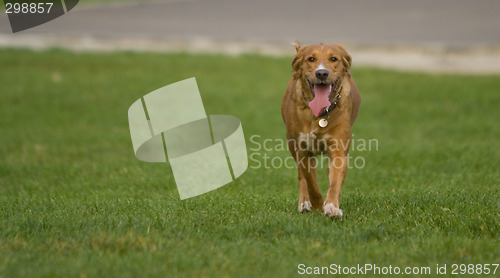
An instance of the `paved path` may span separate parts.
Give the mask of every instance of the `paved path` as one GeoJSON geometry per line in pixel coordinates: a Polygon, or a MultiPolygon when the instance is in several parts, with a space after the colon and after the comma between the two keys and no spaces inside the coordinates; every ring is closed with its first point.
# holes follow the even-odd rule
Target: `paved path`
{"type": "MultiPolygon", "coordinates": [[[[319,0],[248,0],[169,0],[171,1],[134,4],[122,4],[103,6],[92,6],[81,4],[64,16],[40,26],[12,35],[5,13],[0,14],[0,45],[22,45],[29,44],[42,47],[46,43],[93,48],[168,49],[188,49],[201,51],[215,49],[227,52],[249,51],[280,52],[286,44],[295,39],[305,42],[339,42],[350,46],[359,53],[399,53],[405,52],[428,55],[453,55],[472,50],[490,65],[485,68],[500,68],[500,60],[490,60],[489,56],[500,56],[500,0],[417,0],[341,0],[337,1],[319,0]]],[[[418,63],[418,56],[412,61],[418,63]]]]}

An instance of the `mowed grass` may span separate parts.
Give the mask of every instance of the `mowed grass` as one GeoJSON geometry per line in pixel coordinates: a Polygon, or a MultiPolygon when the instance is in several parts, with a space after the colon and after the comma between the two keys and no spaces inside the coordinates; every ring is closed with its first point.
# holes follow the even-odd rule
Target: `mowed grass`
{"type": "MultiPolygon", "coordinates": [[[[491,264],[500,262],[499,234],[500,134],[500,76],[433,75],[358,68],[354,60],[353,74],[363,97],[361,111],[353,131],[356,140],[376,139],[379,147],[366,150],[360,147],[350,152],[353,158],[363,159],[365,166],[351,169],[344,185],[341,204],[344,214],[343,221],[333,221],[317,213],[301,214],[297,212],[298,188],[295,169],[278,163],[291,156],[278,144],[286,136],[280,113],[281,99],[291,73],[291,58],[252,56],[231,57],[211,55],[115,53],[74,53],[54,50],[43,52],[0,49],[0,277],[298,277],[298,265],[315,266],[373,264],[378,266],[431,267],[433,275],[437,264],[448,264],[448,277],[453,264],[491,264]],[[180,201],[169,164],[141,162],[134,157],[128,127],[127,110],[132,103],[145,94],[162,86],[196,76],[207,114],[230,114],[241,119],[251,159],[249,169],[233,183],[201,196],[180,201]],[[266,149],[257,150],[257,143],[267,139],[266,149]]],[[[321,191],[326,192],[326,171],[320,170],[321,191]]]]}

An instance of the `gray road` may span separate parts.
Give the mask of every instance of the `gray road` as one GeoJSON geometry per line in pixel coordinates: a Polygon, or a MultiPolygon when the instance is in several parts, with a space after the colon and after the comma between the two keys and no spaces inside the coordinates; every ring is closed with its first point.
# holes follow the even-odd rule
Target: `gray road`
{"type": "MultiPolygon", "coordinates": [[[[64,16],[43,25],[18,33],[10,38],[15,40],[17,34],[44,34],[82,36],[176,39],[209,38],[214,40],[245,41],[287,42],[297,39],[306,42],[324,41],[363,45],[385,45],[389,44],[432,45],[451,47],[492,46],[500,46],[500,0],[373,0],[369,1],[355,0],[328,1],[324,0],[289,0],[285,1],[261,0],[242,1],[232,0],[172,0],[164,2],[102,6],[92,6],[81,4],[64,16]]],[[[0,16],[0,34],[12,33],[6,16],[3,12],[0,16]]]]}

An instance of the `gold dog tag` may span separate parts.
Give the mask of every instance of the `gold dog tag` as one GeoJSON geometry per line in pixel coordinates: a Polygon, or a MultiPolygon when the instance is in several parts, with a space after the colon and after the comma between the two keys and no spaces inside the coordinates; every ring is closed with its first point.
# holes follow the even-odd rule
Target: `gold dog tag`
{"type": "Polygon", "coordinates": [[[328,125],[328,121],[327,120],[323,118],[323,120],[322,118],[319,122],[319,126],[322,127],[326,127],[328,125]]]}

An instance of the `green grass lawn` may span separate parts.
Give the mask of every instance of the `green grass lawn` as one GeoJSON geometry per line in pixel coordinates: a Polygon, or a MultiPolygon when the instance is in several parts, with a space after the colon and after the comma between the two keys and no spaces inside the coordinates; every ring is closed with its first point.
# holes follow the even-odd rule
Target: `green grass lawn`
{"type": "MultiPolygon", "coordinates": [[[[448,277],[468,277],[463,275],[450,275],[453,264],[500,264],[499,224],[500,144],[500,76],[433,75],[360,68],[354,63],[353,74],[363,97],[361,111],[353,131],[355,139],[378,140],[378,149],[351,151],[352,157],[362,157],[365,167],[350,169],[340,202],[345,215],[342,221],[332,221],[317,213],[301,214],[297,212],[298,190],[296,170],[285,167],[256,167],[265,162],[261,156],[286,159],[290,155],[274,143],[267,144],[271,151],[248,151],[253,158],[247,171],[233,183],[201,196],[180,201],[169,164],[141,162],[134,157],[128,126],[127,112],[129,105],[145,94],[170,83],[196,76],[207,114],[230,114],[241,119],[248,148],[256,148],[250,140],[283,139],[285,132],[280,113],[281,99],[291,73],[291,58],[272,58],[260,56],[231,57],[211,55],[119,53],[81,54],[59,51],[34,52],[0,49],[0,268],[0,277],[291,277],[298,276],[298,265],[315,266],[374,264],[378,266],[431,267],[433,275],[413,277],[435,277],[436,264],[447,265],[448,277]]],[[[326,193],[326,171],[320,170],[320,188],[326,193]]]]}

